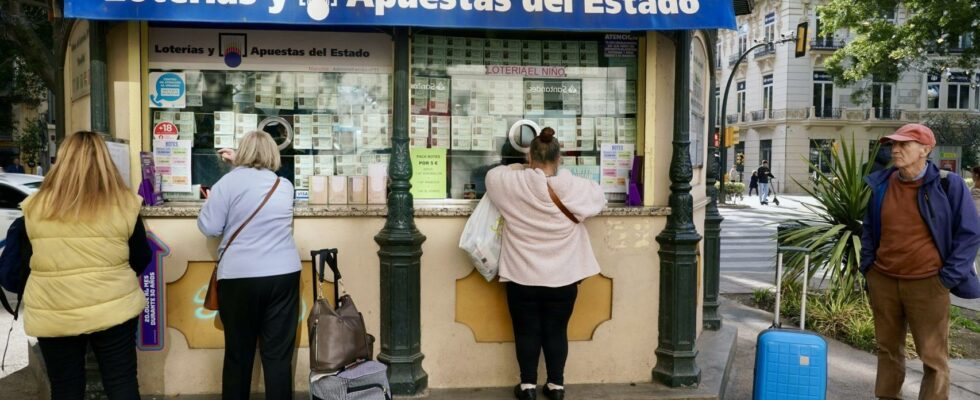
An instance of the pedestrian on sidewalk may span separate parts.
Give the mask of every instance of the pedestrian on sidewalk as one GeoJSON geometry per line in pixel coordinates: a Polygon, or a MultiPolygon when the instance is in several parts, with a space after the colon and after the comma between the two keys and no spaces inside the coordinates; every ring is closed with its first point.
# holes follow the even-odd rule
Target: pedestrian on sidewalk
{"type": "Polygon", "coordinates": [[[293,398],[293,360],[299,316],[300,258],[292,233],[294,187],[288,180],[280,179],[275,172],[282,166],[278,147],[270,135],[260,131],[253,131],[242,137],[237,152],[223,148],[219,153],[223,159],[236,167],[213,186],[198,218],[198,227],[207,237],[222,236],[219,252],[222,256],[217,267],[219,315],[224,328],[225,349],[222,376],[222,400],[249,399],[256,346],[258,342],[263,368],[266,400],[284,400],[293,398]],[[230,247],[228,240],[246,223],[230,247]],[[271,190],[271,197],[264,203],[271,190]]]}
{"type": "Polygon", "coordinates": [[[52,399],[82,400],[86,384],[85,357],[88,347],[92,348],[97,358],[105,392],[110,400],[139,400],[136,346],[137,316],[144,308],[146,300],[137,278],[150,262],[151,254],[144,227],[139,215],[142,199],[128,189],[114,165],[105,142],[96,132],[78,132],[67,137],[58,150],[58,160],[36,194],[25,199],[22,204],[30,249],[30,274],[24,290],[25,319],[24,328],[27,335],[37,337],[50,383],[52,399]]]}
{"type": "Polygon", "coordinates": [[[750,179],[749,190],[749,196],[751,196],[754,190],[757,196],[759,194],[758,185],[758,178],[757,171],[753,171],[750,179]]]}
{"type": "Polygon", "coordinates": [[[875,395],[880,398],[899,399],[906,372],[904,348],[907,328],[911,331],[917,351],[924,365],[924,373],[918,399],[947,399],[949,390],[948,338],[950,294],[965,298],[980,298],[980,282],[974,269],[974,262],[980,242],[980,219],[964,180],[953,173],[942,172],[927,158],[936,143],[933,133],[928,127],[918,124],[908,124],[880,140],[892,144],[893,167],[872,174],[864,179],[873,191],[864,220],[860,270],[865,276],[875,324],[878,361],[875,395]]]}
{"type": "Polygon", "coordinates": [[[763,159],[762,165],[758,168],[757,173],[760,200],[762,205],[768,205],[768,200],[770,180],[776,178],[771,173],[768,162],[763,159]]]}
{"type": "Polygon", "coordinates": [[[507,301],[512,321],[521,381],[514,389],[515,397],[521,400],[536,400],[537,373],[540,354],[544,351],[547,379],[542,393],[550,400],[564,399],[564,369],[568,353],[567,329],[581,281],[600,272],[585,225],[580,222],[599,213],[607,203],[602,190],[595,182],[575,176],[565,170],[559,172],[560,148],[553,129],[545,127],[531,143],[527,166],[520,164],[496,167],[487,173],[487,194],[500,211],[505,220],[499,265],[500,280],[506,283],[507,301]]]}

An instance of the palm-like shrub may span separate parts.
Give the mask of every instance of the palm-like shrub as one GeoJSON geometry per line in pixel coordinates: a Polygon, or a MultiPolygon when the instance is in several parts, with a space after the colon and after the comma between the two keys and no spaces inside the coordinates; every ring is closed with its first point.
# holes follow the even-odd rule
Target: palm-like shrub
{"type": "MultiPolygon", "coordinates": [[[[845,301],[859,298],[863,292],[859,270],[861,245],[862,222],[872,192],[862,179],[871,172],[873,163],[865,162],[865,156],[859,156],[852,136],[850,145],[841,139],[841,152],[832,152],[832,167],[830,173],[822,173],[815,164],[810,163],[811,168],[816,171],[818,179],[809,187],[796,181],[799,186],[816,200],[816,204],[805,206],[814,214],[813,218],[798,220],[799,227],[782,231],[778,235],[778,242],[784,246],[804,247],[810,249],[810,269],[806,272],[812,280],[817,271],[823,269],[822,279],[829,282],[829,295],[836,301],[845,301]]],[[[784,257],[786,279],[798,280],[803,272],[803,254],[789,253],[784,257]]],[[[877,154],[877,148],[871,153],[877,154]]]]}

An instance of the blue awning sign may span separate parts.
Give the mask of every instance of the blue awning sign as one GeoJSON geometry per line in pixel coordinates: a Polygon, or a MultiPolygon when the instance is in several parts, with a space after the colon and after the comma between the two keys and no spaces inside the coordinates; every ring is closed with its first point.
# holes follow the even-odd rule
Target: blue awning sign
{"type": "Polygon", "coordinates": [[[731,0],[229,0],[65,0],[65,17],[98,20],[134,20],[213,23],[242,23],[359,26],[409,26],[455,28],[517,29],[596,31],[635,31],[658,30],[735,29],[734,9],[731,0]]]}

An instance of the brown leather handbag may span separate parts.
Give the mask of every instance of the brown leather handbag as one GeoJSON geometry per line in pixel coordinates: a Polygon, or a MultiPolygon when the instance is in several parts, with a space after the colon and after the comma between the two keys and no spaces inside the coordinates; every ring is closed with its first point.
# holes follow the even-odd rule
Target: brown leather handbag
{"type": "Polygon", "coordinates": [[[342,277],[337,266],[337,249],[311,250],[314,283],[313,288],[314,304],[307,322],[309,331],[310,361],[311,371],[315,373],[335,373],[353,365],[372,358],[374,337],[366,333],[365,323],[362,315],[357,309],[349,295],[340,296],[341,281],[342,277]],[[320,296],[318,286],[323,284],[326,265],[330,268],[334,276],[334,296],[336,307],[331,307],[327,299],[320,296]]]}
{"type": "Polygon", "coordinates": [[[265,196],[263,200],[257,208],[252,213],[236,230],[230,238],[224,249],[219,256],[211,276],[203,306],[206,309],[215,311],[219,309],[218,292],[217,270],[223,256],[234,241],[244,228],[257,214],[267,203],[278,187],[281,179],[277,177],[275,183],[265,196]]]}

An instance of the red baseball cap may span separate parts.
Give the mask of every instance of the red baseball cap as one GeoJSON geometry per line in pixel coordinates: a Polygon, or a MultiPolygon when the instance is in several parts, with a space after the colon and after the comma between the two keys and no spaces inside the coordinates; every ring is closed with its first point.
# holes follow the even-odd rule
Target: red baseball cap
{"type": "Polygon", "coordinates": [[[901,127],[892,134],[881,138],[878,142],[883,143],[890,141],[915,141],[923,145],[936,146],[936,141],[933,132],[929,127],[921,124],[911,123],[901,127]]]}

